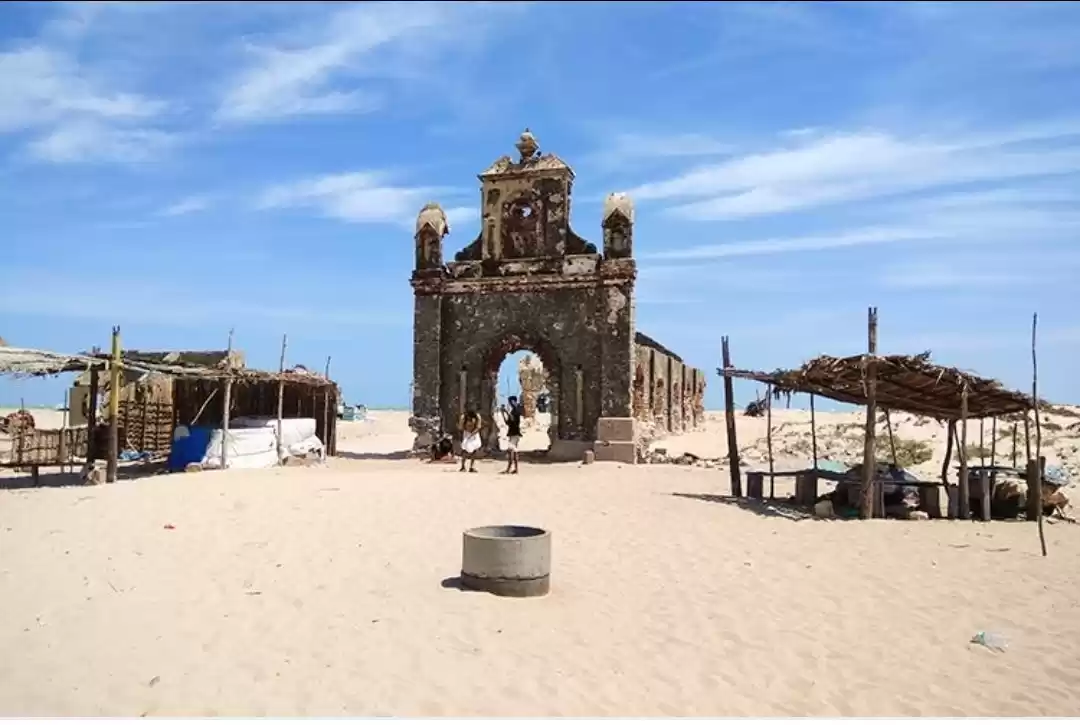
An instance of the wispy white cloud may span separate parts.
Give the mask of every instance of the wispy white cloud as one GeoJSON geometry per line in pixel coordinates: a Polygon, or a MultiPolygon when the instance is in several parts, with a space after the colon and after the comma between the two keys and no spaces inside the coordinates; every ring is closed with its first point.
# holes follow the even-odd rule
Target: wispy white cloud
{"type": "Polygon", "coordinates": [[[841,133],[799,140],[772,150],[745,155],[714,164],[701,165],[666,180],[639,185],[628,192],[637,199],[676,201],[672,213],[695,220],[718,220],[788,212],[841,203],[879,198],[973,182],[994,182],[1080,172],[1080,137],[1080,122],[1068,121],[955,139],[904,138],[880,131],[841,133]],[[1015,148],[1016,144],[1033,141],[1056,142],[1053,148],[1015,148]]]}
{"type": "Polygon", "coordinates": [[[157,158],[174,147],[178,140],[176,135],[151,129],[120,128],[94,120],[77,120],[58,125],[45,135],[34,140],[27,147],[32,158],[55,163],[83,163],[104,162],[137,163],[149,161],[157,158]]]}
{"type": "Polygon", "coordinates": [[[29,129],[56,122],[72,116],[109,120],[147,119],[161,113],[166,107],[165,102],[140,95],[115,90],[90,77],[74,60],[62,52],[41,46],[32,46],[0,54],[0,78],[4,79],[4,91],[0,96],[0,132],[29,129]]]}
{"type": "Polygon", "coordinates": [[[194,213],[208,209],[212,203],[212,198],[202,195],[196,195],[184,198],[166,207],[160,211],[160,215],[170,217],[181,216],[194,213]]]}
{"type": "Polygon", "coordinates": [[[413,220],[423,205],[441,190],[433,187],[412,187],[391,185],[387,174],[372,170],[327,175],[274,186],[264,191],[255,203],[258,209],[305,208],[314,209],[326,216],[348,222],[365,223],[402,223],[406,219],[413,220]]]}
{"type": "Polygon", "coordinates": [[[5,89],[0,95],[0,133],[27,131],[41,134],[31,141],[28,150],[32,158],[55,163],[88,162],[141,162],[154,157],[171,147],[176,139],[172,134],[142,125],[166,111],[168,104],[161,100],[116,89],[105,81],[92,75],[67,53],[44,45],[31,45],[0,54],[0,75],[5,89]]]}
{"type": "Polygon", "coordinates": [[[403,3],[398,2],[342,4],[323,23],[290,34],[273,45],[248,45],[249,65],[229,84],[215,116],[225,122],[250,122],[304,115],[369,112],[381,108],[386,100],[378,86],[359,88],[359,82],[422,75],[433,57],[460,44],[501,10],[486,3],[468,4],[428,2],[403,3]]]}
{"type": "Polygon", "coordinates": [[[641,255],[642,259],[663,260],[702,260],[741,256],[760,255],[847,248],[852,247],[933,240],[945,237],[945,232],[931,228],[871,227],[845,231],[829,235],[793,237],[783,237],[713,244],[641,255]]]}

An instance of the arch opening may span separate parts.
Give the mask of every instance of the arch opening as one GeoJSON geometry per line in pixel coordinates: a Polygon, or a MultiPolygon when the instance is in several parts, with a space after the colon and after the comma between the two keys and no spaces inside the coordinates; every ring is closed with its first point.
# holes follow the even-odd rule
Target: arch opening
{"type": "Polygon", "coordinates": [[[522,454],[547,452],[558,438],[560,429],[559,360],[553,348],[544,339],[511,334],[493,347],[486,359],[483,398],[486,423],[485,439],[492,453],[506,450],[507,430],[498,409],[507,404],[509,396],[516,396],[525,409],[522,424],[522,439],[518,445],[522,454]]]}

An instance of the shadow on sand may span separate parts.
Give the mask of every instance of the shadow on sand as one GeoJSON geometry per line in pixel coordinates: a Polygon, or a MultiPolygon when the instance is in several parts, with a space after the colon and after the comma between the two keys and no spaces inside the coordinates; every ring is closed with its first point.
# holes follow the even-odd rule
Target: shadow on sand
{"type": "Polygon", "coordinates": [[[361,453],[342,451],[338,451],[335,457],[350,460],[381,460],[385,461],[396,460],[406,460],[415,457],[410,449],[385,453],[361,453]]]}
{"type": "Polygon", "coordinates": [[[805,508],[796,506],[789,501],[774,500],[768,501],[744,498],[738,498],[728,495],[692,493],[672,493],[671,496],[707,502],[723,504],[739,508],[764,517],[783,518],[788,520],[799,521],[813,518],[811,511],[805,508]]]}

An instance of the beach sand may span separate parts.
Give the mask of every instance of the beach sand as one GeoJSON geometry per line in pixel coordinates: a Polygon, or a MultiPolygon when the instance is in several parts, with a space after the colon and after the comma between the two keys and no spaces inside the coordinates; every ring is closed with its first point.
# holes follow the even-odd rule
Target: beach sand
{"type": "MultiPolygon", "coordinates": [[[[477,475],[399,457],[412,441],[404,413],[373,412],[374,421],[341,424],[340,456],[324,467],[180,474],[101,486],[0,490],[0,715],[324,715],[632,716],[681,715],[1077,715],[1080,705],[1080,526],[1047,523],[1048,558],[1040,557],[1035,526],[1023,522],[794,521],[781,506],[730,504],[726,469],[675,465],[524,464],[518,477],[499,476],[500,462],[481,461],[477,475]],[[460,572],[462,529],[499,522],[544,526],[553,531],[552,594],[541,599],[502,599],[443,586],[460,572]],[[1002,654],[968,642],[980,630],[1002,634],[1010,645],[1002,654]]],[[[654,444],[707,456],[724,454],[722,415],[710,414],[710,429],[654,444]]],[[[802,411],[776,411],[775,422],[789,424],[776,440],[797,447],[802,411]]],[[[764,421],[740,418],[740,440],[751,456],[764,421]]],[[[822,413],[818,424],[847,425],[862,416],[822,413]]],[[[908,422],[903,435],[929,435],[941,426],[908,422]]]]}

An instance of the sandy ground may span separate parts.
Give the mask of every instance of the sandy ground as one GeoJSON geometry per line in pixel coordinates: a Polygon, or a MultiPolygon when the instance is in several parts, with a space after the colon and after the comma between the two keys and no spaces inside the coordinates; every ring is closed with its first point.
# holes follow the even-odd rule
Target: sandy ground
{"type": "MultiPolygon", "coordinates": [[[[781,508],[730,503],[724,470],[682,466],[528,465],[517,478],[497,475],[501,463],[484,461],[475,475],[396,456],[411,443],[405,414],[373,412],[374,420],[342,425],[341,456],[325,467],[181,474],[101,486],[0,491],[0,712],[4,715],[982,715],[1074,715],[1080,711],[1080,526],[1047,524],[1048,559],[1039,556],[1035,526],[1024,523],[796,521],[781,508]],[[442,586],[460,570],[462,529],[493,523],[539,524],[554,531],[553,592],[543,599],[507,600],[442,586]],[[968,643],[979,629],[999,633],[1010,642],[1004,654],[968,643]]],[[[723,454],[722,416],[708,430],[657,444],[723,454]]],[[[752,449],[757,420],[742,420],[740,438],[752,449]]]]}

